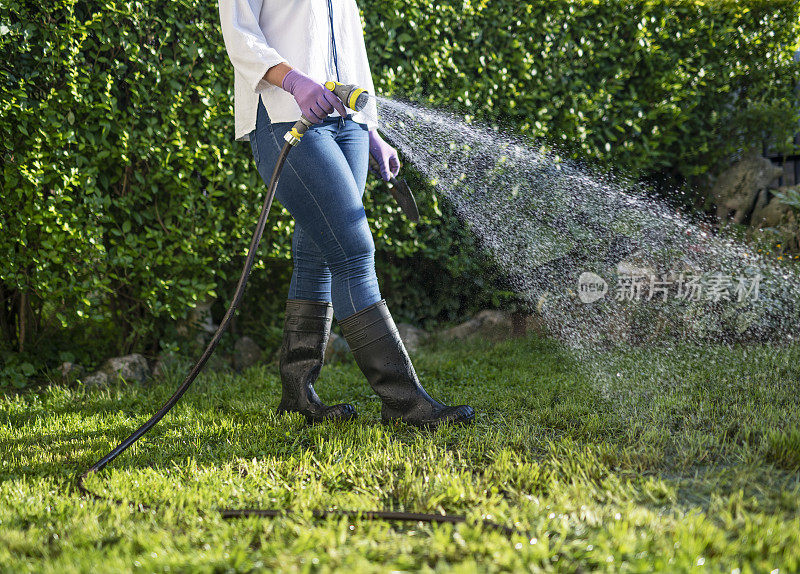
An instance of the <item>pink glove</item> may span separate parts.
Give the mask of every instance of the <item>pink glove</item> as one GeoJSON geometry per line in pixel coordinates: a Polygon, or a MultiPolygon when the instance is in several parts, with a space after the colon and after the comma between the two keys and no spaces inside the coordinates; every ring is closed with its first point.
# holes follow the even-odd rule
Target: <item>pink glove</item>
{"type": "Polygon", "coordinates": [[[377,161],[379,168],[379,174],[384,181],[389,181],[398,175],[400,168],[400,163],[397,151],[382,139],[376,130],[369,130],[369,154],[377,161]]]}
{"type": "Polygon", "coordinates": [[[320,123],[336,109],[342,117],[347,117],[347,112],[341,100],[332,92],[319,83],[295,69],[291,69],[285,76],[282,82],[282,88],[293,95],[303,114],[308,120],[315,124],[320,123]]]}

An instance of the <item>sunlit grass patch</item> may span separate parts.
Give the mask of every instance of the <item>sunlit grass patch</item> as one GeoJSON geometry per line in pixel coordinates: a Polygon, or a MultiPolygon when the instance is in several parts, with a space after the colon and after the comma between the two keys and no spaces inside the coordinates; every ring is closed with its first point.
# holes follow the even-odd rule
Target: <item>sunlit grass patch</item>
{"type": "Polygon", "coordinates": [[[621,368],[612,388],[599,370],[580,363],[554,342],[533,337],[490,345],[480,341],[438,345],[415,354],[415,365],[428,390],[439,399],[473,404],[479,413],[474,426],[442,428],[434,432],[379,424],[379,403],[353,363],[325,367],[317,388],[325,400],[354,402],[361,415],[355,423],[307,426],[299,416],[276,416],[280,382],[274,365],[258,366],[239,376],[229,373],[204,373],[175,409],[143,440],[87,483],[95,493],[131,502],[122,506],[81,496],[74,487],[76,474],[90,466],[162,404],[180,381],[182,372],[144,386],[120,386],[94,391],[56,387],[1,399],[0,566],[7,571],[154,571],[346,568],[359,571],[416,569],[503,570],[686,570],[702,565],[715,569],[794,570],[800,567],[800,499],[797,467],[800,400],[796,395],[798,348],[716,350],[723,362],[713,364],[691,348],[665,362],[654,350],[598,358],[599,364],[621,368]],[[395,524],[343,518],[313,519],[315,509],[385,509],[467,515],[468,523],[460,525],[395,524]],[[294,514],[274,519],[221,520],[217,508],[289,508],[294,514]],[[481,517],[515,528],[521,533],[510,537],[480,526],[481,517]]]}

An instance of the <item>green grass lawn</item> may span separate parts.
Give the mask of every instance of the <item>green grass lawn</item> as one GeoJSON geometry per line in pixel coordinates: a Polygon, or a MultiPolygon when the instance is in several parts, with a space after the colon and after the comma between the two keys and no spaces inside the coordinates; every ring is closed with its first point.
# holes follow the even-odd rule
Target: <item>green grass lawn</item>
{"type": "Polygon", "coordinates": [[[352,401],[362,414],[356,424],[307,426],[297,417],[278,417],[279,382],[276,365],[265,365],[240,374],[204,373],[178,406],[146,437],[87,484],[97,492],[154,507],[149,510],[82,497],[75,489],[74,475],[96,461],[160,405],[184,376],[180,368],[146,387],[120,385],[104,390],[54,388],[0,398],[1,481],[0,486],[0,570],[33,572],[326,570],[589,571],[667,571],[788,572],[800,570],[800,348],[734,350],[705,355],[687,347],[669,354],[628,352],[599,358],[594,366],[578,362],[553,342],[533,337],[491,345],[479,342],[433,347],[415,354],[416,367],[432,394],[446,401],[471,403],[478,412],[475,426],[426,432],[378,424],[379,403],[353,363],[325,367],[318,389],[326,401],[352,401]],[[459,525],[396,524],[337,518],[315,520],[311,509],[387,509],[467,514],[470,523],[459,525]],[[289,508],[299,513],[278,519],[221,520],[216,507],[289,508]],[[510,538],[478,524],[482,515],[521,531],[510,538]]]}

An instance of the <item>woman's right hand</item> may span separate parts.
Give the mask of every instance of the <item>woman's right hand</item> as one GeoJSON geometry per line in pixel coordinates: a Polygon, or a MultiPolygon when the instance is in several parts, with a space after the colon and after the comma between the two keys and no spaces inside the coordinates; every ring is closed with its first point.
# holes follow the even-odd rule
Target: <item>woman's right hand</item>
{"type": "Polygon", "coordinates": [[[320,123],[336,109],[342,117],[347,117],[347,112],[341,100],[332,92],[319,83],[293,68],[283,77],[282,88],[293,95],[303,114],[308,120],[315,124],[320,123]]]}

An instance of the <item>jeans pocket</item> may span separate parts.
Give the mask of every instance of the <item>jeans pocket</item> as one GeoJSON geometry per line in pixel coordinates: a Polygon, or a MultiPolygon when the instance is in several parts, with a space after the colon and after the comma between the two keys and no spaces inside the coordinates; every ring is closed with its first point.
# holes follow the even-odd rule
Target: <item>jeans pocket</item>
{"type": "Polygon", "coordinates": [[[259,94],[259,101],[257,105],[256,118],[256,132],[265,131],[272,132],[272,124],[265,106],[262,99],[261,94],[259,94]]]}

